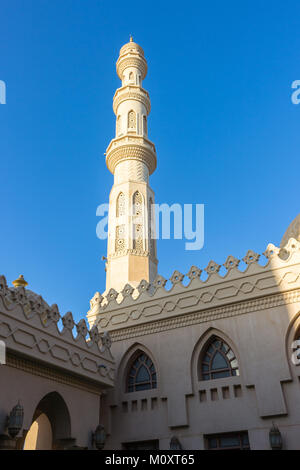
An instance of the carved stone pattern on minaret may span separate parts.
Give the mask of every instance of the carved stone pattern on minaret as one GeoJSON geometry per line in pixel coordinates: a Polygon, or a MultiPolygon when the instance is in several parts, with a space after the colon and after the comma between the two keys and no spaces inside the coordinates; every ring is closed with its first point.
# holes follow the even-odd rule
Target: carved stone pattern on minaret
{"type": "Polygon", "coordinates": [[[125,197],[124,193],[121,192],[118,196],[117,200],[116,215],[118,217],[125,215],[125,197]]]}
{"type": "Polygon", "coordinates": [[[123,79],[123,74],[124,70],[128,67],[135,67],[139,69],[142,75],[142,79],[144,79],[147,73],[147,65],[145,59],[144,59],[137,57],[123,57],[125,58],[120,58],[117,64],[117,71],[118,75],[121,80],[123,79]]]}
{"type": "Polygon", "coordinates": [[[143,201],[142,196],[137,190],[134,194],[133,199],[133,214],[136,216],[141,216],[142,214],[142,207],[143,201]]]}
{"type": "Polygon", "coordinates": [[[115,174],[115,184],[118,184],[122,182],[129,181],[137,181],[148,182],[149,172],[147,167],[144,163],[137,161],[133,160],[129,160],[123,162],[116,167],[115,174]]]}
{"type": "MultiPolygon", "coordinates": [[[[144,139],[143,138],[144,142],[141,141],[139,146],[132,143],[133,144],[127,145],[130,140],[128,137],[124,138],[124,146],[119,141],[117,146],[112,145],[107,149],[107,154],[106,161],[108,169],[114,174],[115,169],[116,165],[120,162],[128,159],[141,161],[147,165],[149,169],[149,174],[153,173],[156,167],[156,154],[154,145],[144,139]]],[[[133,140],[138,142],[139,138],[138,136],[133,140]]]]}
{"type": "Polygon", "coordinates": [[[132,109],[128,114],[128,129],[136,129],[136,114],[132,109]]]}
{"type": "Polygon", "coordinates": [[[126,247],[125,234],[125,225],[120,225],[116,227],[115,249],[116,253],[117,252],[123,251],[126,247]]]}
{"type": "Polygon", "coordinates": [[[134,230],[133,245],[133,249],[136,250],[143,250],[143,229],[142,224],[134,224],[134,230]]]}

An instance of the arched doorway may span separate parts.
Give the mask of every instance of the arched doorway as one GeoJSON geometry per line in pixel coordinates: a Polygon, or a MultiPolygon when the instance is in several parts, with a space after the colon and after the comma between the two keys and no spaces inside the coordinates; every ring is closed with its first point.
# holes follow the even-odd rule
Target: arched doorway
{"type": "Polygon", "coordinates": [[[46,414],[42,413],[33,422],[25,438],[24,446],[24,450],[51,450],[53,445],[53,440],[52,429],[51,424],[46,414]]]}
{"type": "Polygon", "coordinates": [[[74,439],[71,438],[71,424],[69,412],[66,403],[60,394],[56,392],[51,392],[44,397],[38,404],[33,417],[31,426],[26,435],[23,448],[25,450],[38,450],[61,449],[73,444],[74,439]]]}

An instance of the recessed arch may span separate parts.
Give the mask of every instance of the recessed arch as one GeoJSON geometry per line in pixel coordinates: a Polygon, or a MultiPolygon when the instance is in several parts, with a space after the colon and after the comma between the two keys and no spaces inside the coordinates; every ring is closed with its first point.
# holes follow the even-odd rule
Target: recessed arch
{"type": "Polygon", "coordinates": [[[149,390],[157,388],[157,375],[156,371],[155,366],[151,358],[145,351],[138,349],[132,356],[129,361],[127,366],[125,383],[126,385],[125,392],[135,392],[149,390]]]}
{"type": "Polygon", "coordinates": [[[128,113],[128,129],[131,130],[135,130],[136,128],[136,114],[134,110],[130,110],[128,113]]]}
{"type": "MultiPolygon", "coordinates": [[[[191,358],[191,373],[192,385],[193,389],[197,387],[200,380],[199,367],[200,361],[203,353],[209,344],[212,338],[217,337],[226,343],[234,353],[238,363],[239,367],[239,372],[242,377],[242,365],[240,355],[237,347],[229,336],[225,331],[217,329],[218,328],[209,327],[200,337],[197,341],[194,347],[191,358]]],[[[230,379],[230,377],[227,378],[230,379]]]]}
{"type": "Polygon", "coordinates": [[[213,334],[205,344],[199,356],[197,372],[198,372],[198,380],[209,380],[228,377],[239,376],[239,365],[235,353],[229,344],[220,336],[213,334]]]}
{"type": "MultiPolygon", "coordinates": [[[[32,419],[32,423],[27,435],[31,433],[31,443],[30,450],[33,450],[33,442],[37,443],[35,449],[39,449],[41,445],[45,448],[46,445],[50,445],[50,440],[51,442],[52,448],[59,448],[59,441],[65,439],[71,439],[71,421],[68,408],[62,396],[58,392],[54,391],[44,396],[37,405],[32,419]],[[39,432],[43,434],[39,436],[39,432]],[[50,427],[51,429],[51,435],[50,432],[50,427]]],[[[25,440],[25,445],[24,449],[26,449],[26,435],[25,440]]]]}
{"type": "MultiPolygon", "coordinates": [[[[119,364],[118,369],[116,376],[118,379],[118,384],[116,384],[116,388],[119,392],[120,396],[127,395],[127,380],[130,369],[133,362],[140,354],[144,353],[151,361],[153,363],[156,374],[156,389],[159,389],[160,378],[159,371],[159,365],[155,359],[152,353],[144,344],[138,343],[134,343],[124,354],[119,364]]],[[[144,390],[144,391],[148,392],[152,389],[144,390]]]]}

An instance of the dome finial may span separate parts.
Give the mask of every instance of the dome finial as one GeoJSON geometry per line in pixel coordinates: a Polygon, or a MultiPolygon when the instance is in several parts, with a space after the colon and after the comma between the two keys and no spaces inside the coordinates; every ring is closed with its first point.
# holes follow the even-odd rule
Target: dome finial
{"type": "Polygon", "coordinates": [[[11,283],[15,286],[13,287],[26,287],[28,284],[24,278],[23,275],[20,275],[18,279],[15,280],[11,283]]]}
{"type": "Polygon", "coordinates": [[[131,34],[130,35],[130,42],[133,42],[133,38],[131,34]]]}

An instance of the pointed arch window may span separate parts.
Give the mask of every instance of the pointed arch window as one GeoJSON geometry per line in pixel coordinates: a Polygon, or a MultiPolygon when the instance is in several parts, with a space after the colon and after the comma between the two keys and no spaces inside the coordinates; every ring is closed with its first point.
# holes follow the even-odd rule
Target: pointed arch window
{"type": "Polygon", "coordinates": [[[132,109],[130,112],[129,110],[128,117],[128,129],[135,129],[136,127],[136,114],[132,109]]]}
{"type": "Polygon", "coordinates": [[[236,357],[234,353],[228,344],[219,337],[214,336],[206,347],[201,357],[200,364],[200,380],[208,380],[227,377],[235,376],[239,376],[239,371],[238,362],[236,357]]]}
{"type": "Polygon", "coordinates": [[[139,352],[134,358],[131,363],[129,369],[126,382],[126,391],[129,392],[148,390],[157,388],[157,377],[155,368],[153,362],[147,354],[143,352],[139,352]]]}

